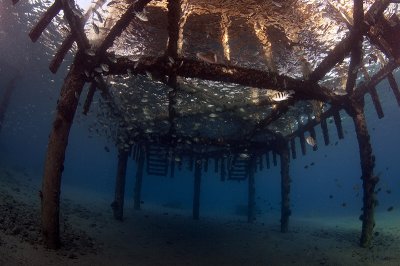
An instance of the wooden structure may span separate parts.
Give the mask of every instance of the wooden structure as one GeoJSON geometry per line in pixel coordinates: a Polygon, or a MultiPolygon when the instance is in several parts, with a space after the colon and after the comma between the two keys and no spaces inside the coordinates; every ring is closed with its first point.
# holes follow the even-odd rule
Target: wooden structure
{"type": "MultiPolygon", "coordinates": [[[[388,6],[399,1],[380,0],[375,2],[356,0],[352,2],[352,14],[324,0],[322,5],[331,13],[330,23],[336,20],[339,29],[323,22],[315,32],[296,32],[289,19],[319,18],[312,1],[308,11],[296,1],[275,2],[266,0],[262,7],[250,0],[242,6],[238,3],[230,7],[221,6],[219,1],[156,1],[144,0],[115,2],[109,6],[110,14],[118,13],[104,22],[104,28],[92,22],[96,41],[90,40],[84,28],[86,22],[98,12],[104,1],[99,0],[82,16],[71,0],[55,0],[29,34],[32,41],[36,41],[55,16],[62,10],[70,32],[56,52],[50,66],[51,72],[56,72],[73,43],[77,43],[77,51],[61,91],[56,116],[50,136],[43,179],[42,216],[43,235],[46,247],[59,248],[59,213],[60,183],[68,137],[81,93],[85,83],[91,83],[84,110],[87,113],[97,87],[110,108],[114,108],[125,121],[121,135],[125,140],[116,142],[120,150],[120,157],[114,213],[117,219],[122,219],[123,194],[122,190],[125,160],[124,150],[132,149],[139,162],[135,192],[135,209],[140,207],[140,188],[145,154],[147,159],[147,172],[167,175],[169,166],[173,177],[175,162],[181,167],[182,158],[189,158],[194,170],[193,218],[198,219],[202,167],[213,157],[215,161],[215,171],[220,173],[221,179],[249,178],[249,221],[254,220],[254,172],[257,164],[261,169],[264,156],[268,169],[270,165],[269,154],[273,155],[273,164],[277,165],[276,154],[281,156],[282,203],[281,230],[287,232],[290,213],[289,202],[290,183],[289,170],[289,150],[293,159],[297,156],[294,138],[299,137],[302,154],[306,153],[306,133],[315,138],[314,126],[321,125],[325,144],[329,144],[329,134],[326,120],[333,116],[339,138],[344,138],[340,111],[344,110],[353,119],[359,145],[364,195],[363,202],[362,229],[360,245],[366,247],[370,245],[373,233],[375,200],[374,189],[378,179],[374,174],[374,158],[363,111],[365,94],[371,94],[379,118],[384,116],[376,91],[376,84],[387,78],[400,105],[400,96],[397,83],[392,73],[398,68],[400,61],[400,26],[398,14],[388,14],[388,6]],[[209,81],[221,90],[212,92],[221,96],[227,90],[217,84],[237,84],[250,94],[268,94],[265,89],[291,93],[294,97],[286,101],[272,102],[273,97],[247,102],[245,106],[226,105],[220,107],[224,113],[216,109],[211,112],[186,107],[185,113],[179,107],[179,94],[194,85],[192,80],[209,81]],[[158,93],[156,98],[136,97],[134,101],[149,102],[152,108],[163,107],[155,102],[157,98],[165,96],[167,104],[166,119],[150,115],[146,110],[142,125],[134,123],[128,111],[115,102],[108,83],[103,79],[108,76],[118,83],[121,76],[140,79],[147,75],[152,85],[162,83],[168,88],[158,93]],[[182,128],[188,119],[194,119],[199,112],[218,124],[232,119],[234,126],[242,122],[244,130],[234,136],[209,134],[195,130],[186,133],[182,128]],[[149,35],[163,26],[165,20],[168,26],[158,38],[153,54],[136,57],[129,54],[117,54],[119,46],[123,51],[146,42],[140,39],[125,43],[123,38],[134,37],[135,30],[146,30],[149,35]],[[240,64],[240,58],[246,57],[247,61],[253,61],[252,52],[241,54],[240,41],[229,40],[232,29],[240,29],[240,25],[252,28],[255,37],[252,44],[263,48],[253,54],[266,59],[260,64],[240,64]],[[196,23],[210,22],[210,30],[199,43],[187,41],[186,55],[196,47],[208,47],[204,40],[215,38],[208,46],[219,47],[223,56],[216,53],[196,52],[196,56],[187,56],[182,52],[185,38],[200,33],[196,23]],[[281,56],[303,48],[305,56],[313,53],[308,47],[331,47],[324,58],[320,56],[326,52],[317,49],[313,52],[319,56],[313,69],[302,55],[296,61],[298,68],[296,73],[282,69],[282,63],[294,58],[281,56]],[[320,28],[345,33],[339,41],[328,40],[326,45],[301,45],[302,41],[295,38],[317,38],[320,28]],[[292,107],[300,103],[307,103],[301,106],[313,106],[312,111],[307,113],[307,121],[283,123],[296,125],[294,129],[282,126],[282,119],[299,118],[305,113],[298,108],[294,117],[292,107]],[[328,86],[327,74],[333,71],[346,71],[341,93],[335,93],[336,85],[328,86]],[[382,67],[371,74],[364,66],[363,54],[367,48],[382,67]],[[231,159],[250,157],[248,175],[239,175],[241,166],[231,159]],[[288,27],[267,23],[263,14],[269,14],[279,21],[288,23],[288,27]],[[260,114],[237,120],[237,114],[243,111],[245,107],[260,114]],[[164,158],[157,162],[152,149],[163,149],[164,158]],[[347,56],[349,60],[348,68],[339,67],[347,56]],[[365,81],[356,83],[360,72],[365,81]],[[167,128],[158,128],[165,119],[167,128]],[[184,33],[193,27],[192,35],[184,33]],[[217,121],[217,115],[225,117],[217,121]],[[323,108],[321,102],[330,108],[323,108]],[[211,23],[217,18],[218,23],[211,23]]],[[[197,88],[186,93],[195,97],[197,88]]],[[[209,98],[213,95],[203,90],[204,97],[209,98]]],[[[225,97],[220,97],[212,103],[217,104],[225,97]]],[[[233,102],[243,94],[228,100],[233,102]]]]}

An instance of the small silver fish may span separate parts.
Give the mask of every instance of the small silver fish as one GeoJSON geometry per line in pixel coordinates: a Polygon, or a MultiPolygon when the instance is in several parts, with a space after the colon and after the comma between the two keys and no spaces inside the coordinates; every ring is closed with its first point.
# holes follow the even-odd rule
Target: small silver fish
{"type": "Polygon", "coordinates": [[[100,65],[101,69],[105,72],[108,72],[109,70],[109,66],[106,64],[102,64],[100,65]]]}
{"type": "Polygon", "coordinates": [[[293,91],[287,91],[289,92],[283,91],[285,92],[278,92],[274,94],[270,97],[270,100],[275,102],[279,102],[287,100],[291,97],[292,97],[293,91]]]}
{"type": "Polygon", "coordinates": [[[145,12],[143,11],[141,12],[134,12],[135,16],[140,20],[146,22],[148,21],[148,18],[145,12]]]}
{"type": "Polygon", "coordinates": [[[309,136],[307,136],[306,138],[306,142],[311,146],[314,147],[317,145],[315,139],[313,137],[309,136]]]}
{"type": "Polygon", "coordinates": [[[246,153],[242,153],[238,156],[242,159],[249,159],[250,157],[250,155],[246,153]]]}
{"type": "Polygon", "coordinates": [[[196,54],[197,58],[198,58],[203,61],[207,63],[214,64],[218,63],[218,58],[216,54],[212,52],[199,52],[197,53],[196,54]]]}
{"type": "Polygon", "coordinates": [[[98,26],[93,22],[92,24],[94,32],[97,34],[99,34],[100,31],[98,26]]]}

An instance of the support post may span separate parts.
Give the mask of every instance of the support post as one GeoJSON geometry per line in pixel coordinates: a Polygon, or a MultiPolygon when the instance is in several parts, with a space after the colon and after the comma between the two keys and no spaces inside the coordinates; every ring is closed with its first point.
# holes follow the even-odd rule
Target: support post
{"type": "Polygon", "coordinates": [[[281,221],[280,219],[281,225],[281,232],[284,232],[283,233],[288,231],[289,217],[291,215],[290,204],[289,193],[290,195],[290,187],[289,164],[289,152],[288,145],[286,144],[281,147],[281,148],[279,152],[280,154],[281,170],[281,221]]]}
{"type": "Polygon", "coordinates": [[[16,87],[15,84],[18,75],[17,75],[9,81],[5,88],[5,90],[2,98],[0,104],[0,133],[2,128],[4,121],[5,115],[8,108],[9,103],[12,95],[16,87]]]}
{"type": "Polygon", "coordinates": [[[338,137],[339,139],[343,139],[344,137],[342,125],[341,121],[341,117],[338,109],[337,113],[336,111],[333,116],[335,125],[336,125],[338,137]]]}
{"type": "Polygon", "coordinates": [[[41,195],[41,210],[42,230],[43,238],[45,246],[51,249],[56,249],[60,247],[59,224],[59,212],[60,194],[61,178],[64,167],[65,153],[68,142],[68,138],[82,89],[85,83],[84,72],[84,65],[83,58],[78,54],[75,59],[61,89],[60,96],[57,106],[57,111],[50,135],[47,149],[41,195]]]}
{"type": "Polygon", "coordinates": [[[347,111],[352,118],[355,126],[355,130],[357,137],[359,148],[360,157],[362,174],[361,178],[363,182],[363,214],[361,215],[362,225],[362,231],[360,241],[360,247],[370,247],[373,235],[373,229],[375,225],[374,216],[374,209],[377,203],[375,196],[375,187],[380,178],[374,175],[373,171],[375,164],[375,158],[372,152],[372,146],[370,142],[370,138],[367,127],[365,116],[363,110],[363,103],[355,102],[351,107],[347,108],[347,111]]]}
{"type": "Polygon", "coordinates": [[[255,219],[255,177],[256,161],[256,157],[252,156],[250,159],[248,166],[248,214],[247,212],[248,223],[252,223],[255,219]]]}
{"type": "Polygon", "coordinates": [[[195,164],[194,182],[194,186],[193,205],[193,218],[194,220],[198,220],[199,218],[200,198],[201,177],[202,163],[200,158],[197,158],[195,164]]]}
{"type": "Polygon", "coordinates": [[[324,141],[325,145],[329,145],[330,141],[329,139],[329,135],[327,123],[326,119],[325,118],[321,120],[321,127],[323,134],[324,141]]]}
{"type": "Polygon", "coordinates": [[[118,159],[118,163],[116,179],[115,194],[115,198],[111,205],[111,206],[113,210],[114,218],[121,221],[123,220],[124,195],[125,190],[126,170],[127,166],[128,152],[122,149],[119,150],[118,159]]]}
{"type": "Polygon", "coordinates": [[[135,185],[134,192],[134,209],[136,210],[140,210],[141,198],[141,191],[142,185],[143,173],[145,158],[144,154],[143,149],[141,146],[137,145],[139,150],[139,159],[137,164],[136,175],[135,185]]]}
{"type": "Polygon", "coordinates": [[[290,143],[292,158],[292,159],[296,159],[297,156],[296,151],[295,138],[291,138],[290,143]]]}

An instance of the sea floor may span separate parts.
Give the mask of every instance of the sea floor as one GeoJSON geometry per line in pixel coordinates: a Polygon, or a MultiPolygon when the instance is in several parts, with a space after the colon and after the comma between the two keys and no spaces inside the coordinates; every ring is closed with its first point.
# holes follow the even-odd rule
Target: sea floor
{"type": "Polygon", "coordinates": [[[144,210],[136,211],[128,204],[125,211],[125,219],[122,223],[113,219],[109,203],[73,193],[65,196],[62,201],[61,227],[63,246],[59,251],[46,250],[41,244],[39,206],[38,182],[31,179],[28,173],[0,167],[0,265],[27,265],[31,266],[58,265],[272,265],[350,265],[355,266],[400,265],[400,233],[399,216],[391,216],[387,219],[380,220],[376,230],[379,234],[375,236],[372,248],[365,249],[358,246],[360,223],[355,217],[315,218],[290,217],[290,232],[283,234],[279,232],[279,217],[267,221],[258,221],[250,225],[241,217],[203,217],[198,221],[193,221],[190,216],[190,212],[148,205],[144,210]]]}

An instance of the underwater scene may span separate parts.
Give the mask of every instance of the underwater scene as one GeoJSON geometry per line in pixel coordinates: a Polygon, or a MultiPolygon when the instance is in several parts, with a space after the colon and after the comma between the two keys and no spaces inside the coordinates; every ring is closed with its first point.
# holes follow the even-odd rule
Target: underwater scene
{"type": "Polygon", "coordinates": [[[400,117],[400,4],[396,1],[243,0],[239,1],[205,0],[11,0],[1,0],[0,8],[0,266],[27,265],[281,265],[400,266],[400,117]]]}

